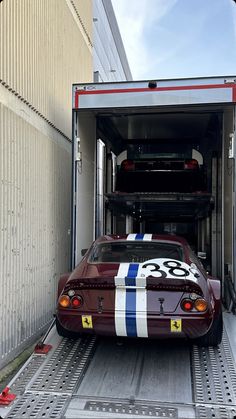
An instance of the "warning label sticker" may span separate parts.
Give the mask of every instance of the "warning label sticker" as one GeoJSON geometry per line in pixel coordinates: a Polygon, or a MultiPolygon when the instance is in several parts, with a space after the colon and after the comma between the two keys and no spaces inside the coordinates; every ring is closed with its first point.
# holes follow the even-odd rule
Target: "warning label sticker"
{"type": "Polygon", "coordinates": [[[171,319],[170,322],[170,328],[171,332],[182,332],[182,319],[171,319]]]}
{"type": "Polygon", "coordinates": [[[82,316],[82,324],[83,328],[93,328],[92,320],[92,316],[88,315],[89,316],[83,315],[82,316]]]}

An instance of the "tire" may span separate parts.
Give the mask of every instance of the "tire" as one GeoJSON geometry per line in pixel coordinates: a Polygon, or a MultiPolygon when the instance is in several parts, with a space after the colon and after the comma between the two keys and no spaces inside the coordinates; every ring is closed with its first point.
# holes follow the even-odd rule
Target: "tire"
{"type": "Polygon", "coordinates": [[[196,338],[196,343],[198,346],[202,346],[206,347],[211,346],[216,346],[220,344],[222,340],[223,328],[223,322],[222,311],[220,311],[219,316],[214,319],[211,327],[207,333],[203,336],[202,336],[197,339],[196,338]]]}
{"type": "Polygon", "coordinates": [[[78,333],[74,332],[72,332],[66,329],[62,326],[57,318],[56,319],[56,326],[57,332],[59,335],[60,336],[67,338],[76,340],[77,339],[82,336],[78,333]]]}

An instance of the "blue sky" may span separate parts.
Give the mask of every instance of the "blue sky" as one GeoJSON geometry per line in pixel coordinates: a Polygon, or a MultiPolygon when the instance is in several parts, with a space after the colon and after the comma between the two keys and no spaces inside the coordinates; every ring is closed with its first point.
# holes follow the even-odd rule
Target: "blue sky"
{"type": "Polygon", "coordinates": [[[131,70],[134,80],[165,78],[193,77],[223,75],[236,75],[236,3],[232,0],[112,0],[113,5],[131,70]]]}

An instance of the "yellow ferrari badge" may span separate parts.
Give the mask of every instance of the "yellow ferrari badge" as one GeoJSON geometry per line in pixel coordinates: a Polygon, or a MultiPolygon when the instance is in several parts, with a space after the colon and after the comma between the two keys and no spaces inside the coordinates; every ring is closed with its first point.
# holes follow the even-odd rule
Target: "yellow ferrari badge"
{"type": "Polygon", "coordinates": [[[182,319],[171,319],[170,322],[170,328],[171,332],[182,332],[182,319]]]}
{"type": "Polygon", "coordinates": [[[87,315],[82,315],[82,324],[83,328],[93,328],[92,320],[92,316],[91,315],[85,316],[87,315]]]}

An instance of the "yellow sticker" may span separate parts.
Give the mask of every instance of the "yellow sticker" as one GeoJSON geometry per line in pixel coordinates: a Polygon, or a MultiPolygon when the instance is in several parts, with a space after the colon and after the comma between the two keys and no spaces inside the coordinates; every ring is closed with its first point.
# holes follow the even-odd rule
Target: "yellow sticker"
{"type": "Polygon", "coordinates": [[[182,319],[171,319],[170,322],[170,326],[171,332],[182,332],[182,319]]]}
{"type": "Polygon", "coordinates": [[[92,316],[91,315],[85,316],[87,315],[82,315],[82,324],[83,328],[93,328],[92,320],[92,316]]]}

